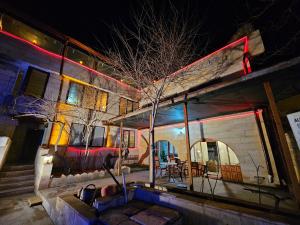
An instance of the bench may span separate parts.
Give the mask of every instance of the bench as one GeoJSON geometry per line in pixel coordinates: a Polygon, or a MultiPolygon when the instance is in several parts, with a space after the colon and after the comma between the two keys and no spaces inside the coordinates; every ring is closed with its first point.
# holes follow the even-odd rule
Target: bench
{"type": "Polygon", "coordinates": [[[276,192],[276,193],[268,191],[269,190],[264,189],[260,189],[256,188],[247,187],[242,189],[249,191],[253,193],[258,193],[267,195],[271,196],[275,199],[275,203],[274,208],[276,211],[279,207],[279,205],[280,201],[284,200],[291,199],[291,196],[287,193],[280,193],[276,192]]]}

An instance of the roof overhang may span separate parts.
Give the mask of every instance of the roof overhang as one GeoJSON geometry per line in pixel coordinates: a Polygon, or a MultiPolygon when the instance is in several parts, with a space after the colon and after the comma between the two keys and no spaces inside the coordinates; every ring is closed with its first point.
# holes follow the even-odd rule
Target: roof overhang
{"type": "MultiPolygon", "coordinates": [[[[230,80],[220,80],[206,87],[195,90],[188,91],[178,96],[174,96],[160,103],[159,108],[155,122],[155,126],[161,126],[170,124],[179,123],[184,121],[183,104],[186,100],[188,103],[188,109],[189,121],[198,120],[216,116],[224,115],[239,112],[263,108],[268,105],[263,85],[263,81],[270,81],[276,101],[283,99],[296,94],[300,94],[299,70],[300,72],[300,56],[293,59],[262,70],[257,71],[242,77],[230,80]]],[[[149,117],[151,110],[151,106],[137,110],[128,114],[111,119],[109,123],[118,126],[122,120],[125,127],[141,129],[149,127],[149,117]]]]}

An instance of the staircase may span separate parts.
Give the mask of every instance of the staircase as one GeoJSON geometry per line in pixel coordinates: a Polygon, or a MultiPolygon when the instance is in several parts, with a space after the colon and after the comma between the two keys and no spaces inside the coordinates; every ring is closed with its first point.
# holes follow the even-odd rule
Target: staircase
{"type": "Polygon", "coordinates": [[[5,165],[1,171],[0,172],[0,197],[7,197],[20,194],[30,193],[34,192],[34,165],[5,165]]]}

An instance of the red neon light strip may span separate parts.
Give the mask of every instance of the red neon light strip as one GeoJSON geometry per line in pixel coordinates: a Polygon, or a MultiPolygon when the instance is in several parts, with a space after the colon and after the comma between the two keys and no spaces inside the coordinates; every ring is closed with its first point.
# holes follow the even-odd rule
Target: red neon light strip
{"type": "MultiPolygon", "coordinates": [[[[1,33],[15,39],[27,44],[39,51],[52,57],[57,58],[61,60],[62,58],[62,56],[58,54],[51,52],[36,45],[27,40],[12,34],[3,30],[0,30],[0,34],[1,33]]],[[[136,90],[137,91],[141,91],[137,89],[136,89],[129,85],[111,77],[107,75],[95,70],[88,67],[72,60],[68,58],[64,57],[65,60],[70,62],[74,64],[84,68],[90,71],[106,78],[114,81],[121,85],[121,86],[125,86],[136,90]]]]}
{"type": "MultiPolygon", "coordinates": [[[[245,36],[217,50],[201,58],[190,64],[171,74],[171,76],[173,76],[179,73],[188,69],[194,65],[220,52],[224,50],[235,46],[241,43],[245,43],[244,44],[243,54],[248,53],[249,49],[248,42],[248,38],[249,37],[245,36]]],[[[243,65],[244,70],[244,74],[246,72],[244,67],[243,65]]],[[[251,67],[250,70],[251,72],[251,67]]]]}
{"type": "MultiPolygon", "coordinates": [[[[92,147],[88,149],[88,151],[93,153],[103,151],[119,151],[120,149],[121,148],[109,147],[92,147]]],[[[77,153],[85,151],[85,148],[84,147],[80,147],[68,146],[67,149],[68,152],[77,152],[77,153]]],[[[138,149],[136,148],[128,148],[129,151],[138,149]]]]}
{"type": "MultiPolygon", "coordinates": [[[[248,42],[248,38],[249,37],[245,36],[209,54],[184,67],[170,75],[173,76],[179,73],[188,69],[197,63],[198,63],[228,48],[230,48],[244,42],[244,47],[243,52],[245,53],[243,54],[248,53],[249,49],[248,42]]],[[[1,30],[0,31],[0,32],[6,35],[23,42],[46,54],[59,59],[62,59],[62,56],[44,49],[34,44],[29,41],[17,36],[5,31],[1,30]]],[[[74,61],[70,59],[65,57],[64,59],[74,64],[84,68],[98,75],[103,76],[107,78],[116,82],[122,86],[125,86],[134,89],[139,92],[141,92],[141,90],[136,89],[131,86],[124,83],[107,75],[74,61]]],[[[245,63],[243,62],[244,73],[246,76],[247,72],[245,67],[249,68],[248,69],[248,73],[252,71],[251,70],[250,64],[248,59],[247,58],[245,63]]]]}

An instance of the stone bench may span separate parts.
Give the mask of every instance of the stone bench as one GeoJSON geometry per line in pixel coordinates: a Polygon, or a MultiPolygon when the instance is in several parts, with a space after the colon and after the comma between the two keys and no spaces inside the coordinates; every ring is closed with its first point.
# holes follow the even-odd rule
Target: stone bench
{"type": "Polygon", "coordinates": [[[97,217],[97,210],[94,208],[88,205],[76,197],[72,195],[67,195],[63,196],[57,197],[56,207],[56,211],[58,212],[55,224],[60,225],[94,225],[99,224],[99,221],[97,217]]]}

